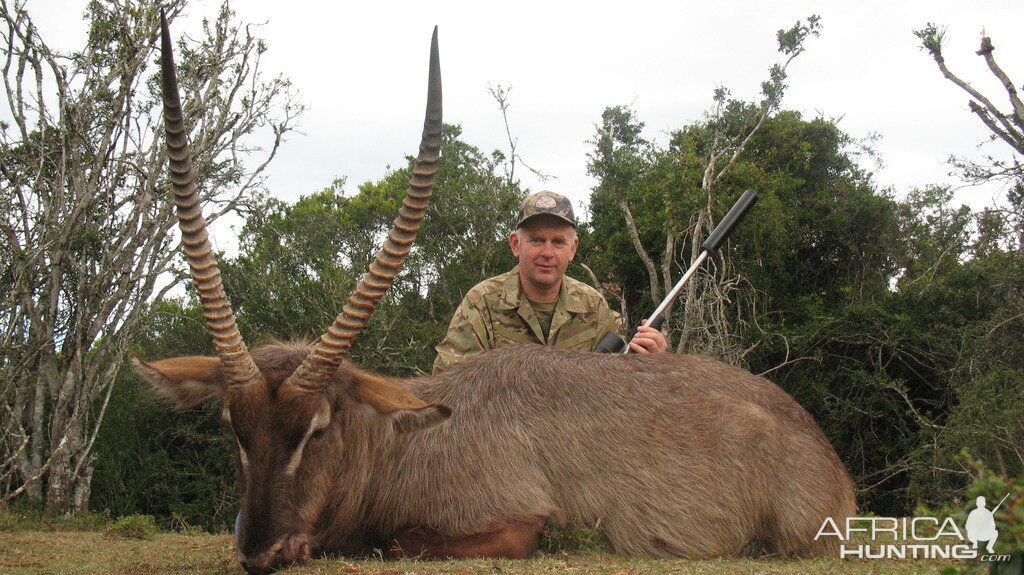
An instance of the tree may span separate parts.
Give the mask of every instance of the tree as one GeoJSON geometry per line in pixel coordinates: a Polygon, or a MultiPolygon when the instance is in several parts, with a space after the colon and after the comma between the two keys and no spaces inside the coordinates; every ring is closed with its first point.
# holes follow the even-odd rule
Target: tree
{"type": "MultiPolygon", "coordinates": [[[[161,5],[172,21],[181,11],[185,1],[99,0],[90,3],[85,14],[89,35],[82,50],[63,55],[44,42],[23,1],[0,0],[5,115],[13,119],[0,130],[0,188],[11,191],[0,198],[0,228],[5,258],[0,272],[5,294],[0,322],[0,389],[2,438],[0,445],[0,501],[24,494],[63,514],[87,505],[95,462],[94,445],[125,350],[137,335],[147,309],[177,283],[178,256],[161,139],[160,98],[153,66],[161,5]]],[[[265,78],[260,62],[266,45],[237,23],[226,1],[212,21],[204,20],[201,40],[179,41],[179,78],[186,95],[186,122],[192,129],[193,162],[211,221],[234,209],[262,186],[262,173],[301,110],[284,78],[265,78]],[[272,139],[261,148],[249,137],[258,130],[270,132],[272,139]]]]}
{"type": "Polygon", "coordinates": [[[977,55],[981,56],[992,74],[1004,88],[1011,108],[1007,111],[996,105],[994,101],[948,68],[943,53],[943,45],[945,41],[945,31],[937,28],[935,24],[929,22],[926,27],[913,32],[922,41],[922,48],[930,54],[943,76],[970,96],[968,103],[970,109],[992,134],[990,139],[1002,141],[1010,146],[1018,156],[1007,162],[988,155],[985,163],[978,163],[970,160],[954,159],[954,164],[958,166],[969,181],[980,182],[995,179],[1006,179],[1024,181],[1024,167],[1018,157],[1024,155],[1024,104],[1013,82],[996,61],[994,54],[995,48],[990,36],[983,36],[977,55]]]}
{"type": "Polygon", "coordinates": [[[952,192],[936,188],[911,196],[914,212],[909,216],[912,262],[906,265],[899,292],[914,316],[931,322],[922,332],[942,339],[946,358],[943,376],[947,386],[941,410],[932,409],[931,448],[923,458],[929,463],[914,471],[914,479],[921,491],[939,500],[962,488],[973,474],[960,457],[963,449],[1010,476],[1024,473],[1024,419],[1020,417],[1024,392],[1024,338],[1024,176],[1024,102],[1012,80],[995,59],[995,47],[990,37],[983,36],[977,53],[1002,87],[1010,108],[995,104],[997,95],[986,95],[947,66],[944,56],[945,31],[932,24],[914,32],[945,78],[969,95],[968,106],[996,140],[1009,145],[1014,155],[1007,161],[988,155],[982,161],[960,158],[950,159],[967,181],[974,183],[1003,180],[1009,183],[1005,204],[971,214],[967,207],[952,208],[952,192]]]}
{"type": "MultiPolygon", "coordinates": [[[[657,235],[664,237],[659,266],[643,242],[627,196],[629,186],[650,186],[651,182],[640,173],[652,151],[651,145],[640,137],[643,124],[636,121],[630,110],[619,107],[606,109],[594,141],[595,150],[590,156],[589,172],[601,180],[594,194],[606,193],[613,196],[620,211],[633,248],[647,272],[651,302],[660,302],[672,284],[677,246],[689,242],[691,262],[699,254],[700,245],[712,229],[715,214],[724,213],[718,188],[766,121],[778,110],[784,93],[788,67],[804,50],[805,39],[819,34],[819,17],[812,16],[787,30],[779,30],[777,36],[782,62],[772,66],[767,80],[762,83],[762,101],[754,104],[733,99],[726,88],[717,88],[714,95],[715,106],[700,129],[710,133],[710,139],[685,151],[701,156],[701,165],[695,173],[693,163],[681,158],[663,157],[660,161],[671,163],[676,160],[682,189],[677,185],[670,186],[674,194],[695,196],[699,200],[695,210],[684,212],[677,208],[691,199],[665,195],[660,203],[666,206],[663,229],[657,235]],[[682,213],[694,213],[691,218],[682,213]]],[[[729,287],[738,284],[738,278],[722,281],[730,274],[727,261],[723,259],[716,274],[699,276],[689,283],[683,297],[684,313],[677,347],[678,351],[712,351],[720,355],[737,355],[727,341],[731,330],[723,312],[723,304],[730,298],[729,287]]],[[[672,306],[665,310],[666,325],[672,326],[672,306]]]]}

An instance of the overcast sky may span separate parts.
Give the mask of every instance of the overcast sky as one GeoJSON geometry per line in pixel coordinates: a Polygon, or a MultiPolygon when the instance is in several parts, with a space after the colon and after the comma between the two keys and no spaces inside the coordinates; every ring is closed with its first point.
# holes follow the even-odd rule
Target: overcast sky
{"type": "MultiPolygon", "coordinates": [[[[945,160],[952,154],[978,158],[986,151],[1009,157],[1008,146],[997,144],[978,149],[989,133],[967,109],[967,96],[943,78],[911,32],[931,21],[947,28],[946,59],[952,69],[1005,102],[977,51],[982,31],[993,37],[997,59],[1017,82],[1024,82],[1024,3],[1020,0],[839,1],[591,2],[339,2],[240,0],[233,5],[242,21],[263,23],[255,32],[269,43],[265,70],[290,76],[308,109],[299,123],[303,134],[292,134],[268,172],[271,193],[288,201],[328,186],[335,177],[348,176],[348,192],[364,181],[378,179],[416,149],[422,122],[429,37],[433,25],[439,25],[446,122],[462,125],[464,140],[486,151],[509,148],[500,112],[487,90],[488,84],[511,86],[510,125],[526,162],[557,179],[544,184],[522,171],[524,185],[534,190],[553,188],[584,206],[594,183],[586,174],[588,144],[604,107],[631,103],[646,126],[646,137],[664,142],[668,132],[702,118],[716,86],[727,86],[737,98],[755,99],[769,66],[777,61],[775,32],[811,14],[821,15],[822,33],[792,65],[783,107],[814,117],[840,118],[839,127],[857,138],[879,133],[878,149],[885,166],[868,165],[880,186],[892,186],[898,195],[929,184],[958,184],[945,160]]],[[[64,49],[80,46],[85,1],[28,0],[45,38],[64,49]]],[[[219,1],[193,1],[174,32],[193,31],[200,17],[215,15],[219,1]]],[[[957,196],[977,209],[993,202],[999,188],[963,188],[957,196]]]]}

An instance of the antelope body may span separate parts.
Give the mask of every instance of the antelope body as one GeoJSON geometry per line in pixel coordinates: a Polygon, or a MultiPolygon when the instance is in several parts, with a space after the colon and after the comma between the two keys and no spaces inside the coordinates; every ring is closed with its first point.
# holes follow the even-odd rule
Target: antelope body
{"type": "MultiPolygon", "coordinates": [[[[242,520],[274,522],[296,514],[301,533],[323,551],[362,554],[376,548],[414,556],[471,556],[483,554],[524,557],[536,549],[538,530],[546,520],[599,525],[612,552],[661,557],[705,557],[774,552],[784,555],[815,556],[833,551],[834,539],[813,541],[825,518],[841,519],[855,514],[853,486],[841,462],[810,415],[779,387],[745,371],[706,357],[670,354],[657,356],[594,354],[527,345],[496,349],[436,376],[389,381],[343,364],[317,399],[330,406],[331,420],[324,435],[306,443],[295,477],[243,471],[246,496],[242,520]],[[428,415],[402,418],[367,407],[359,398],[373,394],[372,388],[389,389],[437,406],[412,411],[428,415]],[[288,495],[260,497],[261,490],[288,495]]],[[[253,354],[267,381],[260,417],[269,429],[285,430],[294,417],[293,444],[306,432],[303,406],[310,398],[285,397],[279,385],[303,360],[307,350],[297,345],[259,348],[253,354]]],[[[188,405],[224,391],[218,359],[179,358],[135,366],[168,393],[188,405]]],[[[294,452],[281,448],[278,467],[294,452]]],[[[290,536],[286,531],[273,531],[274,541],[290,536]]],[[[247,434],[231,416],[236,433],[247,434]]]]}
{"type": "Polygon", "coordinates": [[[528,556],[534,551],[544,523],[571,520],[600,527],[611,551],[653,556],[711,557],[771,552],[810,557],[828,552],[831,544],[813,540],[826,517],[837,521],[856,513],[852,482],[838,457],[810,415],[782,390],[766,380],[708,358],[682,355],[607,355],[525,346],[496,349],[436,376],[399,381],[365,372],[344,361],[348,348],[408,253],[430,194],[440,135],[440,82],[435,31],[432,47],[427,123],[409,194],[386,244],[338,318],[315,346],[278,344],[249,351],[239,335],[212,256],[189,164],[167,28],[164,22],[164,87],[172,187],[179,209],[183,240],[218,357],[184,357],[148,363],[133,359],[135,369],[184,406],[219,396],[236,440],[242,505],[238,545],[241,563],[249,572],[263,572],[308,559],[319,552],[364,553],[380,547],[392,554],[429,557],[528,556]]]}

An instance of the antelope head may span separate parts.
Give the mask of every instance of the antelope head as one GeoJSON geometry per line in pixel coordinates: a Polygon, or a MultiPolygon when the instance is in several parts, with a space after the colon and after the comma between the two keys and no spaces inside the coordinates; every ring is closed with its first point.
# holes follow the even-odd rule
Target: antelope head
{"type": "Polygon", "coordinates": [[[346,472],[340,449],[349,434],[358,432],[351,423],[356,412],[369,414],[398,433],[412,431],[444,421],[451,413],[446,406],[428,405],[398,385],[355,369],[344,361],[350,347],[385,291],[390,287],[417,234],[431,193],[441,142],[441,87],[436,27],[431,42],[428,100],[420,149],[406,197],[386,241],[338,317],[311,349],[263,348],[250,353],[237,328],[208,237],[195,182],[166,19],[162,16],[162,79],[165,127],[171,187],[182,236],[182,243],[199,296],[205,321],[214,343],[217,357],[183,357],[147,363],[131,358],[135,369],[178,403],[189,406],[215,396],[223,401],[223,413],[236,439],[238,475],[243,488],[237,547],[243,567],[249,572],[265,572],[311,558],[319,547],[319,534],[335,481],[346,472]]]}

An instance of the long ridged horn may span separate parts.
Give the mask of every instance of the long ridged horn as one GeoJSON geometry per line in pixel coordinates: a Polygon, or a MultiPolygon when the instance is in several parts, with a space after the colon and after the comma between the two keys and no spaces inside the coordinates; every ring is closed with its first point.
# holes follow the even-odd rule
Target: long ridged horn
{"type": "Polygon", "coordinates": [[[442,120],[442,93],[438,51],[437,30],[435,25],[431,43],[427,106],[419,152],[403,204],[383,246],[356,287],[342,311],[301,365],[288,380],[292,383],[308,391],[319,391],[326,386],[328,378],[348,353],[353,341],[364,327],[380,299],[392,284],[416,237],[430,198],[441,146],[442,120]]]}
{"type": "Polygon", "coordinates": [[[161,9],[161,68],[165,129],[170,181],[185,253],[197,288],[206,325],[210,333],[226,379],[230,386],[240,386],[261,381],[262,376],[246,347],[237,328],[234,315],[223,287],[218,266],[214,257],[197,191],[188,143],[188,134],[185,128],[169,30],[164,11],[161,9]]]}

